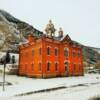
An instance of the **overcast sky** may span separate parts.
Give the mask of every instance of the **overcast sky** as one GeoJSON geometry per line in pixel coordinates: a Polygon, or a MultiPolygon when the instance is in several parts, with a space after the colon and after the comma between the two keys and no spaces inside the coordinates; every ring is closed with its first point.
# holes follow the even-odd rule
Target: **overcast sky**
{"type": "Polygon", "coordinates": [[[17,18],[30,24],[41,31],[44,31],[45,27],[48,22],[49,19],[53,19],[52,20],[55,25],[55,27],[58,31],[59,27],[61,27],[63,28],[64,34],[69,34],[72,39],[77,41],[85,45],[96,47],[99,47],[100,49],[100,0],[0,0],[0,9],[2,9],[10,13],[17,18]]]}

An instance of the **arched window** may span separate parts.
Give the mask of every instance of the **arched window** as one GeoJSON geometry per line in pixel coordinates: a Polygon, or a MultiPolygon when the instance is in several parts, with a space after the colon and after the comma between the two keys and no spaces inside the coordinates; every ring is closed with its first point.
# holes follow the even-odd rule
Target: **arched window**
{"type": "Polygon", "coordinates": [[[78,66],[79,66],[79,71],[81,71],[82,67],[80,63],[78,66]]]}
{"type": "Polygon", "coordinates": [[[69,65],[68,61],[66,61],[64,62],[65,66],[65,71],[68,71],[69,67],[69,65]]]}
{"type": "Polygon", "coordinates": [[[39,55],[41,55],[41,48],[39,48],[39,55]]]}
{"type": "Polygon", "coordinates": [[[34,70],[34,63],[31,64],[32,70],[34,70]]]}
{"type": "Polygon", "coordinates": [[[22,69],[23,65],[21,63],[19,66],[19,69],[22,69]]]}
{"type": "Polygon", "coordinates": [[[28,66],[26,63],[25,66],[26,71],[28,66]]]}
{"type": "Polygon", "coordinates": [[[55,48],[55,56],[58,56],[58,48],[55,48]]]}
{"type": "Polygon", "coordinates": [[[50,55],[50,47],[47,47],[47,55],[50,55]]]}
{"type": "Polygon", "coordinates": [[[64,48],[64,56],[67,57],[68,57],[69,53],[67,52],[69,52],[68,48],[64,48]]]}
{"type": "Polygon", "coordinates": [[[32,50],[32,56],[34,56],[34,50],[32,50]]]}
{"type": "Polygon", "coordinates": [[[81,54],[79,50],[78,52],[78,56],[79,58],[81,54]]]}
{"type": "Polygon", "coordinates": [[[73,53],[73,57],[76,57],[76,54],[74,50],[73,53]]]}
{"type": "Polygon", "coordinates": [[[40,61],[38,64],[39,71],[41,71],[42,67],[41,69],[42,65],[40,61]]]}
{"type": "Polygon", "coordinates": [[[73,64],[73,68],[75,72],[76,70],[76,64],[73,64]]]}
{"type": "Polygon", "coordinates": [[[55,71],[58,71],[58,62],[56,62],[55,65],[55,71]]]}
{"type": "Polygon", "coordinates": [[[47,71],[50,71],[50,62],[48,62],[47,65],[47,71]]]}

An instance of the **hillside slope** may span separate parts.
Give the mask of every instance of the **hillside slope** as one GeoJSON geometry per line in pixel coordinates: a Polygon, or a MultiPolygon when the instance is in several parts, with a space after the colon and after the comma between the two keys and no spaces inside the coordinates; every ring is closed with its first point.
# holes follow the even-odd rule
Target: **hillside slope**
{"type": "MultiPolygon", "coordinates": [[[[32,26],[25,22],[21,21],[18,19],[14,17],[5,11],[1,10],[0,11],[0,51],[12,50],[11,51],[13,52],[18,51],[18,48],[14,45],[21,42],[25,40],[23,39],[26,39],[28,34],[32,34],[36,36],[38,36],[44,34],[40,31],[36,29],[32,26]]],[[[81,44],[80,43],[78,44],[82,45],[83,49],[84,62],[86,66],[93,66],[97,63],[96,62],[100,61],[100,49],[98,48],[91,47],[85,46],[81,44]]],[[[76,42],[75,40],[74,42],[76,42]]]]}
{"type": "Polygon", "coordinates": [[[28,34],[40,35],[43,33],[41,32],[40,31],[36,29],[32,26],[24,22],[17,19],[5,11],[1,10],[0,11],[0,51],[5,51],[7,50],[16,51],[18,50],[16,46],[13,44],[19,43],[25,40],[25,37],[26,39],[28,34]]]}

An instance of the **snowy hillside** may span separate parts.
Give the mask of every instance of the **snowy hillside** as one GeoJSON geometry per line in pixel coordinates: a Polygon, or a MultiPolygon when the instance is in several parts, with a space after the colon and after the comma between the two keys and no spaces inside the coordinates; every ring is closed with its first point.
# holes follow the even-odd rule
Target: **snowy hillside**
{"type": "Polygon", "coordinates": [[[36,33],[38,35],[43,33],[39,31],[34,28],[30,25],[26,23],[19,20],[11,15],[5,11],[4,10],[0,10],[0,51],[3,51],[12,50],[10,51],[14,52],[18,51],[18,49],[16,46],[15,48],[15,44],[17,44],[23,41],[24,41],[25,37],[27,37],[28,34],[34,34],[36,33]]]}
{"type": "MultiPolygon", "coordinates": [[[[26,42],[24,41],[26,40],[28,35],[31,34],[37,36],[39,36],[43,34],[44,33],[40,31],[35,28],[31,25],[29,25],[29,24],[18,19],[14,17],[7,12],[3,10],[0,10],[0,51],[5,51],[10,50],[12,52],[17,52],[18,54],[18,44],[22,42],[26,42]]],[[[100,61],[100,49],[98,49],[98,50],[92,47],[90,47],[83,45],[82,44],[75,41],[73,41],[79,44],[83,47],[83,51],[84,63],[86,67],[95,66],[98,61],[100,61]]]]}

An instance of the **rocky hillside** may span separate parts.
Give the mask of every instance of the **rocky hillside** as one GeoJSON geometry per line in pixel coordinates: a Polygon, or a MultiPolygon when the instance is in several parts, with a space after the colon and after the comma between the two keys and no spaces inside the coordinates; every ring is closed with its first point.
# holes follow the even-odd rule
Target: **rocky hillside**
{"type": "Polygon", "coordinates": [[[86,66],[89,66],[94,67],[96,63],[100,61],[100,51],[99,53],[100,49],[98,48],[99,49],[95,48],[95,49],[91,47],[83,46],[83,50],[84,62],[86,66]]]}
{"type": "Polygon", "coordinates": [[[10,51],[16,51],[17,48],[16,47],[14,44],[25,41],[25,37],[26,39],[28,34],[33,34],[37,36],[37,35],[41,35],[43,33],[41,32],[40,31],[36,29],[32,26],[24,22],[17,19],[5,11],[1,10],[0,11],[0,51],[12,50],[10,51]]]}
{"type": "MultiPolygon", "coordinates": [[[[32,26],[25,22],[19,20],[14,17],[8,13],[2,10],[0,10],[0,51],[12,50],[11,51],[13,52],[18,51],[18,48],[14,45],[20,42],[26,41],[24,40],[26,39],[28,34],[32,34],[36,36],[42,35],[43,33],[36,29],[32,26]]],[[[89,47],[85,46],[79,43],[81,45],[82,45],[83,49],[84,60],[84,64],[87,66],[93,66],[97,63],[96,62],[100,61],[100,49],[98,48],[89,47]]]]}
{"type": "Polygon", "coordinates": [[[100,48],[98,48],[86,46],[75,41],[74,42],[82,46],[83,50],[84,64],[85,67],[95,67],[96,63],[100,61],[100,48]]]}

